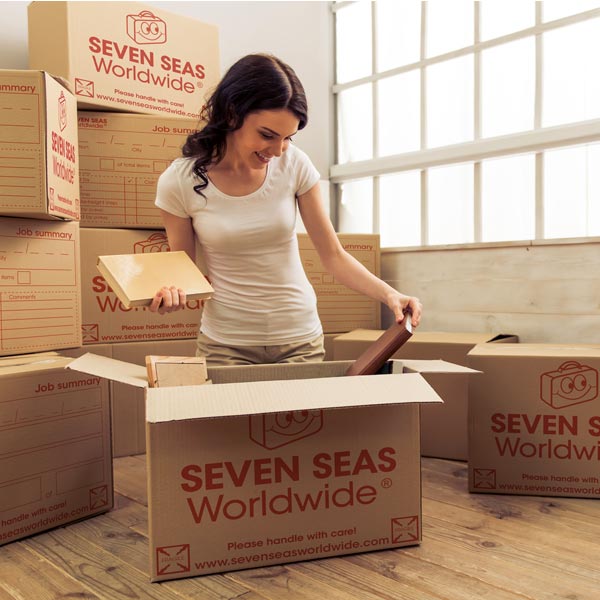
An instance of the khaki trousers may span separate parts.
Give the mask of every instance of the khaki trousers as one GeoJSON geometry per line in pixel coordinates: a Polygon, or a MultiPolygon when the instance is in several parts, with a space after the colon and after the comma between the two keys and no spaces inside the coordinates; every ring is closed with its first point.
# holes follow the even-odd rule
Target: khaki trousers
{"type": "Polygon", "coordinates": [[[325,355],[324,344],[324,336],[321,335],[311,341],[281,345],[263,346],[246,346],[230,347],[213,340],[204,334],[200,332],[197,339],[196,356],[207,356],[207,366],[220,366],[301,362],[315,362],[322,361],[325,355]]]}

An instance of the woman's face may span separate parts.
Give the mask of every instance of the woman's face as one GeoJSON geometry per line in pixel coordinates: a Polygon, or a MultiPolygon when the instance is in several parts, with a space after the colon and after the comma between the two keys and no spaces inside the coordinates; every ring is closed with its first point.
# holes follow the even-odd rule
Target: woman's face
{"type": "Polygon", "coordinates": [[[292,137],[298,130],[299,120],[292,112],[286,109],[268,110],[254,112],[247,115],[241,128],[229,134],[227,141],[227,152],[242,160],[249,167],[253,169],[264,169],[272,158],[280,155],[287,150],[292,137]]]}

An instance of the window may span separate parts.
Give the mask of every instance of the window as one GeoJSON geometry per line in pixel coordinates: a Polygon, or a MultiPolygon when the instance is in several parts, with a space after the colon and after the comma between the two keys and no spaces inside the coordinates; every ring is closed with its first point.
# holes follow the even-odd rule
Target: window
{"type": "Polygon", "coordinates": [[[420,0],[362,0],[332,3],[336,32],[336,82],[333,87],[337,119],[337,155],[329,177],[336,186],[338,231],[380,232],[382,247],[396,247],[600,236],[600,171],[595,167],[600,159],[600,1],[582,0],[504,1],[420,0]]]}

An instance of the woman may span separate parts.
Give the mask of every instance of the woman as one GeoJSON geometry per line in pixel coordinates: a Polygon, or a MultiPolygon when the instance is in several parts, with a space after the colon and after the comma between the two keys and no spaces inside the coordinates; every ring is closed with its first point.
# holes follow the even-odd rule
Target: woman
{"type": "MultiPolygon", "coordinates": [[[[243,57],[229,69],[203,109],[204,128],[188,137],[183,149],[183,157],[174,161],[158,180],[156,204],[161,211],[171,250],[185,250],[194,260],[198,241],[214,291],[213,298],[205,303],[196,353],[207,356],[208,364],[243,364],[322,360],[324,355],[322,327],[317,314],[315,293],[303,270],[295,230],[296,207],[325,268],[341,283],[386,304],[393,312],[397,321],[407,318],[417,327],[421,316],[421,305],[418,299],[400,293],[372,274],[342,248],[331,223],[322,207],[318,182],[319,174],[307,156],[292,144],[293,135],[307,125],[307,104],[303,87],[293,70],[274,56],[258,54],[243,57]]],[[[185,293],[180,289],[164,287],[156,295],[149,310],[163,313],[177,310],[185,306],[185,293]]]]}

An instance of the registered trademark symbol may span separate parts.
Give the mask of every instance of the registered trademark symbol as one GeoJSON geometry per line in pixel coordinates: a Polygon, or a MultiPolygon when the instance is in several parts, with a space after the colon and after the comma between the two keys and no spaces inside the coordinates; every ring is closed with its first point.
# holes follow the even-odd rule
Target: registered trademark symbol
{"type": "Polygon", "coordinates": [[[203,88],[204,86],[203,82],[202,81],[198,81],[197,83],[197,87],[199,88],[203,88]]]}
{"type": "Polygon", "coordinates": [[[385,489],[390,488],[392,485],[392,480],[389,478],[384,478],[381,482],[381,487],[385,489]]]}

